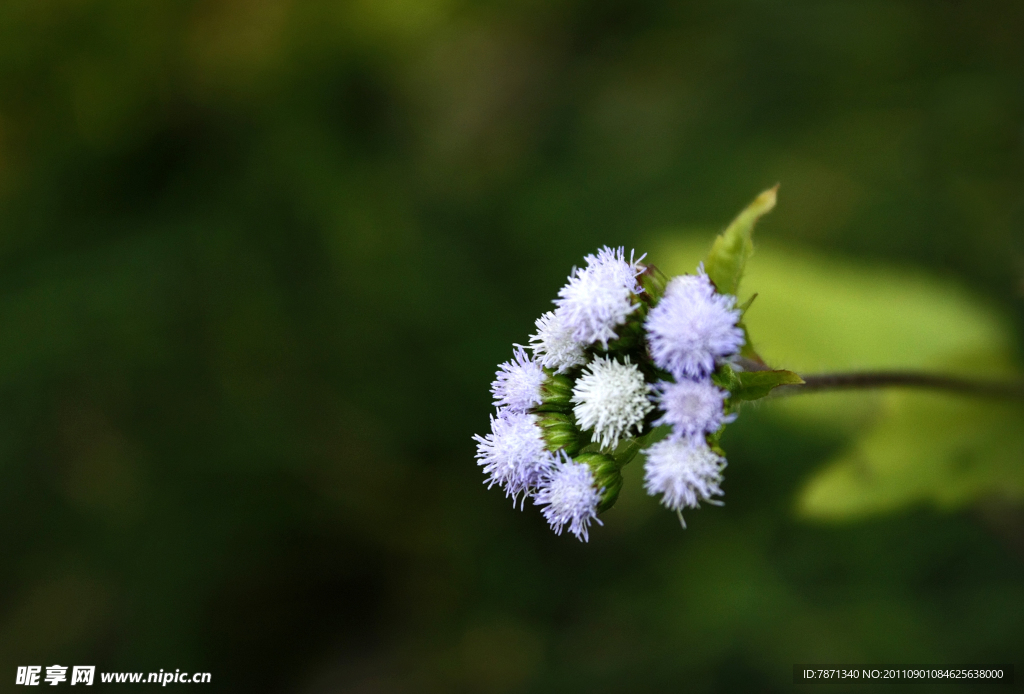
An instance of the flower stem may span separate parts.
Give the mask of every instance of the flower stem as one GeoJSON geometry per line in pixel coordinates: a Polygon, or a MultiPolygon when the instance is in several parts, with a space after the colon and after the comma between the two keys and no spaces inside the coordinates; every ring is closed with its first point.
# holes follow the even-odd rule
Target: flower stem
{"type": "Polygon", "coordinates": [[[999,381],[967,378],[945,374],[911,371],[867,371],[863,372],[834,373],[801,375],[805,384],[781,386],[774,390],[773,394],[782,395],[839,390],[887,388],[894,387],[928,389],[975,396],[1010,399],[1024,399],[1024,382],[999,381]]]}

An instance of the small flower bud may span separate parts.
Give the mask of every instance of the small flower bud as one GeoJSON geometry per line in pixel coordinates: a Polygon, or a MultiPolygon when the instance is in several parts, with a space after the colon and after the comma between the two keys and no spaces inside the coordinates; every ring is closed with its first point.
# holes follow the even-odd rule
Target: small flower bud
{"type": "Polygon", "coordinates": [[[576,456],[576,461],[588,465],[593,473],[595,487],[601,491],[601,498],[597,508],[597,512],[602,512],[612,507],[616,501],[623,483],[621,472],[621,466],[617,460],[609,455],[598,453],[583,453],[576,456]]]}
{"type": "Polygon", "coordinates": [[[571,400],[574,381],[567,376],[545,369],[546,376],[540,387],[541,404],[534,408],[534,412],[569,412],[573,406],[571,400]]]}
{"type": "Polygon", "coordinates": [[[584,446],[586,442],[582,440],[582,434],[577,426],[572,415],[560,412],[540,412],[535,415],[541,431],[541,435],[546,449],[552,452],[556,452],[562,448],[571,458],[584,446]]]}

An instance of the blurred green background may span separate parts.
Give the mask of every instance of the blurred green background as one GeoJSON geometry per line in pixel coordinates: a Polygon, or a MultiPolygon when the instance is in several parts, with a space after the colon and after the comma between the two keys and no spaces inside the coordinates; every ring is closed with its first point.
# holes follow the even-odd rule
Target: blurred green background
{"type": "Polygon", "coordinates": [[[1024,7],[1020,0],[831,2],[612,0],[212,0],[3,0],[0,12],[0,674],[10,685],[16,665],[95,664],[101,670],[209,670],[215,692],[789,692],[794,662],[1024,662],[1024,416],[1011,406],[925,395],[802,396],[749,408],[727,434],[726,506],[689,513],[687,531],[640,488],[641,465],[630,465],[626,491],[587,545],[552,534],[534,508],[521,513],[482,483],[470,435],[486,431],[493,371],[529,333],[574,264],[602,244],[633,246],[673,273],[690,271],[717,231],[761,189],[781,181],[780,206],[761,223],[745,293],[762,292],[748,315],[760,351],[780,367],[811,370],[897,365],[1009,374],[1020,362],[1024,320],[1024,7]]]}

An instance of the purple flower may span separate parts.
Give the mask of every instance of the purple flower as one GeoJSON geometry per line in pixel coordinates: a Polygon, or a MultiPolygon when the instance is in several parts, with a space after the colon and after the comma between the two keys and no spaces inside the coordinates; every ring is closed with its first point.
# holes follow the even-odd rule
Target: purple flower
{"type": "Polygon", "coordinates": [[[686,275],[673,278],[668,284],[664,296],[649,313],[646,324],[651,355],[656,365],[672,374],[676,379],[705,377],[714,371],[716,360],[736,355],[744,343],[744,332],[737,324],[742,313],[735,308],[735,296],[717,293],[701,266],[697,275],[686,275]]]}
{"type": "Polygon", "coordinates": [[[647,492],[651,495],[662,495],[661,504],[680,513],[683,508],[698,508],[701,501],[716,503],[711,497],[723,495],[720,485],[722,481],[722,472],[726,465],[726,460],[714,452],[703,442],[695,443],[690,441],[666,439],[655,444],[645,451],[646,456],[644,481],[647,492]]]}
{"type": "Polygon", "coordinates": [[[600,342],[606,349],[608,341],[615,337],[617,329],[638,306],[632,299],[642,290],[635,279],[642,270],[639,264],[643,257],[634,261],[632,251],[629,262],[625,260],[624,248],[611,249],[603,246],[596,255],[586,255],[587,267],[573,270],[568,283],[559,290],[559,298],[555,300],[559,316],[575,341],[584,345],[600,342]]]}
{"type": "Polygon", "coordinates": [[[501,364],[490,389],[495,398],[494,405],[507,408],[511,412],[521,413],[525,412],[542,401],[541,387],[546,377],[541,366],[530,359],[523,347],[516,345],[513,359],[501,364]]]}
{"type": "Polygon", "coordinates": [[[724,403],[729,393],[716,387],[711,381],[693,381],[684,379],[676,383],[663,381],[655,385],[655,400],[664,414],[654,423],[658,425],[670,425],[674,428],[670,437],[674,439],[687,438],[695,441],[702,439],[705,433],[715,433],[723,424],[733,421],[736,417],[724,415],[724,403]]]}
{"type": "Polygon", "coordinates": [[[563,311],[550,311],[543,314],[535,323],[538,332],[530,337],[530,347],[533,351],[536,359],[544,368],[554,369],[559,373],[564,373],[570,369],[586,362],[584,351],[586,345],[576,340],[573,336],[572,326],[566,324],[563,311]]]}
{"type": "Polygon", "coordinates": [[[593,473],[588,465],[571,460],[565,452],[560,450],[557,454],[552,456],[552,463],[545,473],[534,499],[535,504],[543,507],[542,514],[556,534],[560,535],[565,527],[579,539],[585,542],[589,540],[588,531],[591,520],[601,523],[597,516],[597,507],[601,499],[601,491],[595,488],[593,473]]]}
{"type": "Polygon", "coordinates": [[[551,463],[550,454],[546,451],[541,430],[537,424],[536,415],[513,412],[507,409],[501,409],[496,417],[491,417],[491,433],[482,437],[476,434],[473,438],[477,443],[476,458],[487,477],[485,481],[490,487],[498,483],[515,502],[520,494],[527,495],[539,484],[545,472],[551,463]]]}

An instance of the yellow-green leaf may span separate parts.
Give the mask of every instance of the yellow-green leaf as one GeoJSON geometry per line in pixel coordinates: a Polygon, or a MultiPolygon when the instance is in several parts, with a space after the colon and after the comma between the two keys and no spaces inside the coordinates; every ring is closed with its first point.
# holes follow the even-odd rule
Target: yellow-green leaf
{"type": "Polygon", "coordinates": [[[705,271],[721,293],[736,294],[747,261],[753,253],[752,233],[755,221],[775,207],[778,185],[757,195],[753,202],[739,214],[723,233],[717,237],[705,262],[705,271]]]}
{"type": "Polygon", "coordinates": [[[884,414],[852,446],[813,475],[798,497],[798,511],[805,517],[826,520],[852,519],[894,510],[913,504],[927,504],[946,509],[962,507],[984,497],[1002,497],[1008,500],[1024,500],[1024,409],[1017,403],[990,401],[957,395],[906,391],[887,393],[884,414]]]}
{"type": "Polygon", "coordinates": [[[739,387],[731,393],[733,397],[740,400],[756,400],[767,396],[771,390],[780,385],[798,385],[804,383],[803,379],[796,373],[785,370],[767,370],[759,371],[741,372],[737,374],[739,387]]]}

